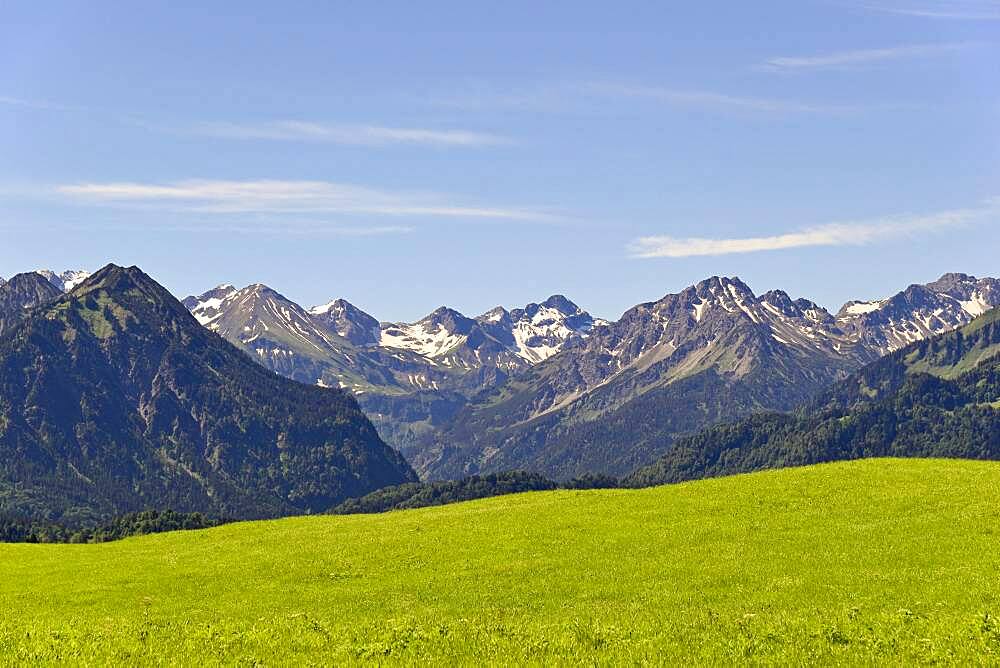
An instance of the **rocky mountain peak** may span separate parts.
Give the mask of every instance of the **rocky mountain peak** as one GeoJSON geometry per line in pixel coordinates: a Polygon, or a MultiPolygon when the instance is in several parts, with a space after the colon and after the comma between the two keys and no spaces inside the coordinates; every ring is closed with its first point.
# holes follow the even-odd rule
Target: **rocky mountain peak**
{"type": "Polygon", "coordinates": [[[310,314],[331,331],[358,346],[368,346],[377,345],[380,339],[380,325],[377,319],[345,300],[338,298],[326,304],[309,309],[310,314]]]}
{"type": "Polygon", "coordinates": [[[477,322],[484,323],[510,323],[511,317],[510,312],[502,306],[497,306],[476,318],[477,322]]]}
{"type": "Polygon", "coordinates": [[[92,274],[83,270],[69,270],[57,273],[48,269],[41,269],[36,271],[62,292],[68,292],[81,283],[92,274]]]}
{"type": "Polygon", "coordinates": [[[926,285],[930,290],[939,293],[947,293],[957,297],[958,295],[952,293],[961,293],[966,291],[971,287],[975,286],[978,281],[976,277],[963,273],[946,273],[937,280],[926,285]]]}
{"type": "Polygon", "coordinates": [[[567,316],[574,315],[581,311],[580,307],[561,294],[557,294],[551,296],[540,304],[541,306],[554,309],[567,316]]]}
{"type": "Polygon", "coordinates": [[[62,292],[38,273],[29,272],[15,275],[8,281],[0,284],[0,332],[22,320],[30,309],[49,302],[61,296],[62,292]]]}
{"type": "Polygon", "coordinates": [[[220,315],[224,302],[237,294],[238,290],[232,284],[222,284],[199,296],[189,296],[182,300],[183,305],[197,318],[200,323],[207,326],[220,315]]]}
{"type": "Polygon", "coordinates": [[[108,264],[84,280],[79,286],[79,294],[83,295],[100,289],[122,293],[132,290],[137,290],[149,296],[154,296],[159,299],[168,297],[172,300],[173,298],[168,292],[136,266],[125,267],[114,264],[108,264]]]}
{"type": "Polygon", "coordinates": [[[470,319],[454,309],[445,306],[441,306],[424,318],[420,320],[418,324],[422,324],[426,327],[441,327],[450,334],[468,334],[476,324],[474,320],[470,319]]]}
{"type": "Polygon", "coordinates": [[[706,297],[710,295],[717,297],[723,297],[728,296],[734,298],[755,298],[752,290],[738,277],[725,277],[713,276],[699,282],[693,286],[695,291],[699,296],[706,297]]]}
{"type": "Polygon", "coordinates": [[[766,309],[774,313],[778,313],[789,318],[802,318],[818,324],[822,323],[831,324],[835,321],[834,317],[823,307],[810,300],[802,298],[793,299],[783,290],[772,290],[760,296],[759,303],[766,309]]]}
{"type": "Polygon", "coordinates": [[[791,317],[801,317],[803,314],[803,310],[798,303],[791,298],[784,290],[773,290],[761,295],[760,299],[761,303],[771,307],[784,315],[791,317]]]}

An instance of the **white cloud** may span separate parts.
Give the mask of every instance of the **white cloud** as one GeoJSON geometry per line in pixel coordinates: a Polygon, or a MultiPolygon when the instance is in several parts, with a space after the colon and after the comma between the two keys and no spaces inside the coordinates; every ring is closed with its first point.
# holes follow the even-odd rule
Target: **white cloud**
{"type": "MultiPolygon", "coordinates": [[[[104,116],[116,121],[158,132],[242,140],[265,140],[310,142],[379,147],[397,145],[456,147],[472,148],[507,144],[511,143],[508,138],[493,134],[459,129],[441,129],[410,127],[393,127],[365,124],[319,123],[295,120],[280,120],[257,123],[203,122],[181,127],[165,126],[129,115],[101,111],[104,116]]],[[[0,95],[0,105],[30,109],[85,112],[90,110],[83,107],[69,106],[47,101],[0,95]]]]}
{"type": "Polygon", "coordinates": [[[30,109],[58,111],[87,111],[82,107],[71,106],[54,103],[44,100],[29,99],[17,97],[0,95],[0,105],[19,107],[30,109]]]}
{"type": "Polygon", "coordinates": [[[318,142],[370,146],[405,145],[425,145],[451,147],[480,147],[507,143],[506,138],[486,133],[452,129],[399,128],[372,125],[328,124],[289,120],[280,120],[271,122],[252,124],[226,123],[203,123],[193,126],[189,132],[199,135],[235,139],[251,139],[318,142]]]}
{"type": "Polygon", "coordinates": [[[585,107],[617,113],[611,105],[622,102],[646,101],[667,106],[768,113],[827,114],[848,113],[886,107],[878,104],[840,105],[788,99],[739,95],[709,90],[676,88],[668,86],[648,85],[617,81],[591,81],[587,82],[558,82],[517,90],[492,89],[482,84],[442,96],[422,99],[438,106],[475,110],[490,109],[506,109],[526,113],[556,113],[585,107]]]}
{"type": "Polygon", "coordinates": [[[862,8],[886,13],[932,19],[971,20],[1000,20],[1000,3],[995,0],[924,0],[920,2],[891,0],[882,2],[870,2],[860,5],[862,8]]]}
{"type": "Polygon", "coordinates": [[[706,108],[726,108],[757,112],[786,113],[839,113],[857,111],[859,107],[840,105],[821,104],[781,99],[734,95],[700,90],[686,90],[655,86],[622,84],[594,83],[589,86],[592,91],[620,98],[632,98],[652,100],[675,106],[684,106],[706,108]]]}
{"type": "MultiPolygon", "coordinates": [[[[291,218],[289,219],[265,220],[256,222],[238,221],[219,221],[215,220],[177,223],[165,221],[156,224],[156,230],[171,232],[221,233],[256,234],[283,236],[320,237],[372,237],[411,233],[416,229],[410,226],[387,225],[347,224],[319,220],[307,221],[291,218]]],[[[134,231],[136,226],[128,224],[102,226],[106,230],[134,231]]],[[[92,229],[93,225],[88,225],[88,229],[92,229]]]]}
{"type": "Polygon", "coordinates": [[[347,184],[323,181],[293,181],[271,180],[244,181],[224,180],[191,180],[165,184],[127,182],[87,183],[57,186],[56,193],[84,201],[107,204],[155,206],[195,212],[223,214],[277,213],[288,214],[359,214],[395,216],[497,219],[532,222],[560,222],[566,219],[551,213],[532,209],[467,205],[453,202],[439,194],[415,192],[391,192],[347,184]]]}
{"type": "Polygon", "coordinates": [[[905,45],[886,48],[845,51],[811,56],[789,57],[777,57],[768,59],[761,67],[771,71],[795,71],[849,67],[887,61],[921,57],[947,52],[957,51],[971,47],[974,43],[966,42],[952,43],[905,45]]]}
{"type": "Polygon", "coordinates": [[[678,238],[670,236],[649,236],[636,239],[628,247],[630,254],[637,258],[678,258],[700,256],[712,256],[820,246],[861,246],[920,233],[929,233],[967,224],[1000,212],[1000,202],[995,200],[980,208],[950,210],[929,215],[898,217],[848,223],[831,223],[773,236],[717,239],[705,238],[678,238]]]}

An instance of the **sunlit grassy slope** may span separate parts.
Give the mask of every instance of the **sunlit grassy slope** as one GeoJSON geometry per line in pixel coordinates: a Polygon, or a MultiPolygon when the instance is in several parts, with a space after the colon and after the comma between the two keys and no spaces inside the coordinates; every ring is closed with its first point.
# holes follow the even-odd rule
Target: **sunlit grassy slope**
{"type": "Polygon", "coordinates": [[[205,531],[173,533],[97,545],[0,545],[0,661],[246,663],[454,662],[665,661],[893,661],[997,662],[1000,648],[1000,488],[1000,463],[923,460],[873,460],[762,473],[644,490],[542,492],[376,516],[318,517],[235,524],[205,531]]]}

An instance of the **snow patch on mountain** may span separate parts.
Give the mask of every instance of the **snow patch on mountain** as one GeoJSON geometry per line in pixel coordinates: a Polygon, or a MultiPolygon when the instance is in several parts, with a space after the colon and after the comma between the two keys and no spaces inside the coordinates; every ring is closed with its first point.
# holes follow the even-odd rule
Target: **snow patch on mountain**
{"type": "Polygon", "coordinates": [[[879,309],[883,303],[883,301],[874,301],[872,302],[859,302],[851,303],[845,306],[845,312],[850,315],[861,315],[875,311],[879,309]]]}
{"type": "Polygon", "coordinates": [[[381,330],[379,345],[384,347],[410,350],[430,358],[440,357],[465,341],[467,337],[449,332],[445,325],[439,324],[432,326],[422,321],[411,325],[407,324],[390,325],[381,330]]]}
{"type": "Polygon", "coordinates": [[[238,292],[232,284],[222,284],[197,297],[189,297],[183,300],[183,303],[199,322],[210,329],[215,329],[218,327],[211,324],[225,313],[224,309],[228,302],[234,298],[238,292]]]}

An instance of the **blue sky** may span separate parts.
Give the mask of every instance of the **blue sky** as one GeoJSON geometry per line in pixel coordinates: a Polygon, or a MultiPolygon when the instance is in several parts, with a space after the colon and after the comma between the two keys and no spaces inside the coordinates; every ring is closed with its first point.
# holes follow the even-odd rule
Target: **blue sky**
{"type": "Polygon", "coordinates": [[[559,292],[605,318],[714,274],[741,276],[757,293],[780,287],[835,309],[848,299],[880,296],[951,271],[1000,276],[1000,1],[996,0],[798,0],[786,2],[227,3],[68,3],[5,2],[0,38],[0,276],[34,268],[96,268],[110,261],[139,265],[181,297],[222,283],[265,282],[306,306],[343,296],[383,320],[415,319],[444,303],[474,315],[498,304],[517,306],[559,292]]]}

